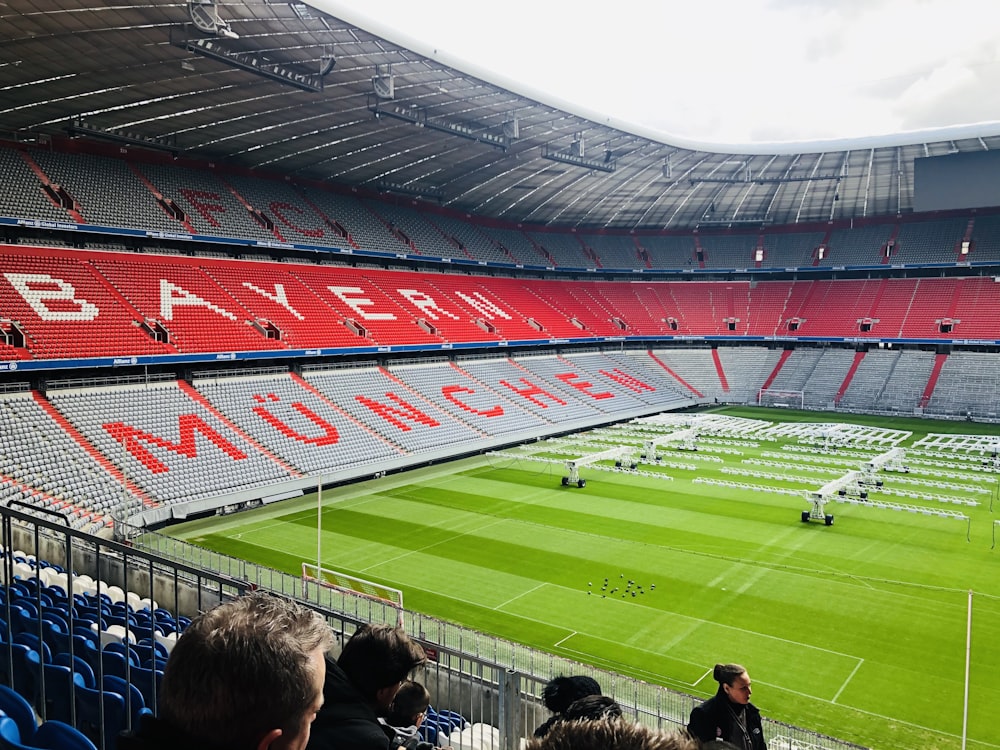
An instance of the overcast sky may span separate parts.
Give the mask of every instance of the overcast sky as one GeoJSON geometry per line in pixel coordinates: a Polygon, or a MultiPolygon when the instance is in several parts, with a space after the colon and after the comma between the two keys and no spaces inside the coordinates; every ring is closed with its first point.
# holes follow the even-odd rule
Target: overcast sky
{"type": "Polygon", "coordinates": [[[447,61],[469,61],[474,67],[615,118],[702,142],[739,143],[851,138],[1000,120],[1000,0],[592,0],[423,0],[311,0],[317,7],[344,11],[349,20],[374,19],[380,27],[399,29],[399,41],[414,40],[447,56],[447,61]]]}

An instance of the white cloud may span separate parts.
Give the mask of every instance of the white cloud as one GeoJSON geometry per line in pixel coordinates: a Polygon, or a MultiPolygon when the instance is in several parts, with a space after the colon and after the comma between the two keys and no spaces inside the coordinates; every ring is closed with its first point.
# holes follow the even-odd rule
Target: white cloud
{"type": "Polygon", "coordinates": [[[713,3],[639,0],[568,2],[564,0],[505,0],[494,5],[457,0],[430,0],[424,3],[388,0],[313,0],[336,15],[339,8],[364,16],[486,71],[607,115],[692,139],[731,143],[872,136],[908,129],[945,126],[1000,119],[1000,99],[994,94],[1000,81],[1000,36],[996,0],[717,0],[713,3]]]}

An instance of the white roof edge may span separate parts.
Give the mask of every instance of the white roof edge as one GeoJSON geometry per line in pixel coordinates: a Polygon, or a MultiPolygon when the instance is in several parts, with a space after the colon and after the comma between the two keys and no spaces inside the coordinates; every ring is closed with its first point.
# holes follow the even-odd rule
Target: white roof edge
{"type": "Polygon", "coordinates": [[[340,6],[337,0],[308,0],[309,4],[321,11],[427,58],[539,103],[582,118],[598,125],[614,129],[672,147],[702,152],[735,155],[777,155],[823,153],[896,147],[982,137],[1000,136],[1000,120],[858,137],[805,141],[759,142],[738,144],[704,141],[668,133],[621,119],[563,100],[552,94],[536,90],[526,84],[508,79],[501,74],[483,69],[472,62],[448,54],[364,14],[340,6]]]}

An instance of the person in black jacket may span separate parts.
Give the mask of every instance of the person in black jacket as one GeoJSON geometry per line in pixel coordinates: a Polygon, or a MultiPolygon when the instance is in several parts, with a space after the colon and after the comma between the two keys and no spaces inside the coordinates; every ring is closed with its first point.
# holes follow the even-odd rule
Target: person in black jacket
{"type": "Polygon", "coordinates": [[[745,668],[737,664],[716,664],[712,675],[719,685],[716,695],[692,710],[687,731],[702,742],[717,740],[728,741],[741,750],[767,750],[763,733],[760,712],[750,701],[752,692],[751,681],[745,668]]]}
{"type": "Polygon", "coordinates": [[[378,719],[386,716],[399,688],[413,670],[425,662],[426,656],[421,646],[410,639],[402,629],[384,625],[363,625],[348,640],[336,662],[328,659],[326,665],[326,679],[323,691],[325,701],[313,724],[308,750],[389,750],[391,740],[378,719]]]}

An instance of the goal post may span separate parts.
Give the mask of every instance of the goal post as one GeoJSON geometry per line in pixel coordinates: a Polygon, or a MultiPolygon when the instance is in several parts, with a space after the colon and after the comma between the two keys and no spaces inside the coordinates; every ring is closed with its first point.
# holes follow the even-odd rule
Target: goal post
{"type": "Polygon", "coordinates": [[[804,391],[800,390],[786,389],[769,389],[761,388],[758,392],[757,405],[762,406],[792,408],[801,410],[804,409],[804,391]]]}
{"type": "Polygon", "coordinates": [[[313,563],[302,562],[302,581],[303,597],[307,599],[311,586],[318,587],[325,602],[320,602],[337,606],[360,616],[370,622],[380,622],[403,627],[403,591],[387,585],[367,580],[353,575],[319,566],[313,563]]]}

